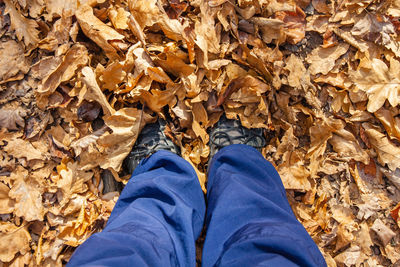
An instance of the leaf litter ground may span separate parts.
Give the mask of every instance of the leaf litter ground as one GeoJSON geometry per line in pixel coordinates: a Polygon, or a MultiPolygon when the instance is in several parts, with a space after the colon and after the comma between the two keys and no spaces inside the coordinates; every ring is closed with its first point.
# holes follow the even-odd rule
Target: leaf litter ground
{"type": "Polygon", "coordinates": [[[228,118],[239,119],[246,128],[265,128],[268,143],[262,154],[275,165],[283,180],[293,211],[318,245],[329,266],[400,266],[400,61],[400,1],[250,0],[62,0],[4,0],[0,5],[0,212],[0,266],[58,266],[66,263],[76,247],[104,226],[119,195],[109,179],[125,184],[130,177],[121,168],[122,162],[133,146],[142,127],[160,117],[168,121],[167,133],[181,149],[183,157],[193,165],[205,191],[209,136],[207,130],[225,113],[228,118]]]}

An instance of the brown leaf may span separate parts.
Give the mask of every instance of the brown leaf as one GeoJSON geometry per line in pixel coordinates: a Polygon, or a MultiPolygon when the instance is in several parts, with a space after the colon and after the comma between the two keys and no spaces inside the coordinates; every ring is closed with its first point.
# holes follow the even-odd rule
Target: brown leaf
{"type": "Polygon", "coordinates": [[[395,235],[396,237],[396,234],[379,219],[376,219],[373,224],[371,228],[371,230],[375,232],[377,235],[380,241],[382,242],[383,246],[386,246],[395,235]]]}
{"type": "MultiPolygon", "coordinates": [[[[46,20],[50,20],[51,21],[53,17],[66,15],[70,16],[74,14],[76,9],[77,9],[77,3],[79,2],[72,0],[45,0],[47,13],[46,16],[46,20]]],[[[79,1],[82,2],[84,1],[79,1]]]]}
{"type": "Polygon", "coordinates": [[[257,79],[249,75],[244,77],[233,79],[223,93],[219,95],[217,105],[218,106],[222,105],[227,99],[229,99],[232,94],[240,89],[243,93],[241,95],[236,97],[237,101],[246,102],[245,96],[257,97],[256,102],[259,100],[259,96],[264,93],[270,89],[268,85],[257,79]]]}
{"type": "Polygon", "coordinates": [[[396,205],[391,211],[391,213],[390,211],[392,217],[399,227],[400,227],[400,203],[396,205]]]}
{"type": "Polygon", "coordinates": [[[125,37],[110,27],[105,24],[100,20],[93,14],[93,10],[90,6],[86,5],[81,5],[76,12],[75,15],[84,34],[91,39],[104,50],[105,53],[110,57],[115,57],[117,50],[110,42],[113,41],[121,42],[122,43],[125,37]]]}
{"type": "Polygon", "coordinates": [[[9,130],[18,130],[19,127],[24,127],[25,123],[24,118],[26,116],[26,112],[23,108],[18,108],[13,110],[4,109],[0,109],[0,128],[4,127],[8,129],[9,130]]]}
{"type": "Polygon", "coordinates": [[[400,71],[400,62],[393,58],[390,61],[390,69],[382,60],[374,58],[372,61],[370,69],[362,68],[356,71],[351,72],[351,77],[356,87],[357,88],[367,93],[369,101],[366,109],[370,112],[375,112],[384,105],[386,99],[394,107],[400,103],[400,79],[399,75],[400,71]]]}
{"type": "Polygon", "coordinates": [[[362,126],[363,127],[371,145],[375,150],[378,155],[378,160],[382,165],[387,164],[390,170],[394,171],[396,168],[400,168],[400,147],[397,147],[396,145],[389,141],[385,134],[382,133],[369,123],[363,123],[362,126]]]}
{"type": "Polygon", "coordinates": [[[0,214],[3,214],[12,213],[14,209],[15,202],[11,199],[9,198],[9,194],[10,188],[4,184],[5,183],[0,182],[0,214]]]}
{"type": "Polygon", "coordinates": [[[97,144],[102,147],[101,152],[89,151],[89,153],[81,153],[82,169],[87,170],[99,165],[103,169],[113,168],[116,172],[120,170],[123,161],[131,150],[140,132],[146,123],[151,122],[154,118],[142,111],[132,108],[124,108],[119,110],[112,115],[107,115],[103,117],[105,123],[112,131],[112,133],[105,133],[97,140],[97,144]],[[97,158],[96,162],[93,162],[93,157],[97,158]]]}
{"type": "Polygon", "coordinates": [[[48,34],[46,38],[45,38],[39,42],[39,46],[41,49],[45,49],[49,51],[54,51],[61,45],[68,43],[70,37],[69,34],[70,29],[72,26],[72,18],[68,16],[63,16],[55,22],[52,29],[48,34]]]}
{"type": "Polygon", "coordinates": [[[116,6],[118,7],[113,6],[115,7],[110,8],[108,12],[109,13],[109,17],[113,25],[116,29],[120,29],[123,30],[128,28],[130,13],[125,10],[124,8],[120,7],[116,6]]]}
{"type": "Polygon", "coordinates": [[[15,208],[14,212],[16,216],[23,217],[27,221],[43,220],[44,213],[44,209],[42,201],[42,190],[37,183],[28,177],[20,176],[14,184],[9,192],[9,197],[16,200],[15,208]]]}
{"type": "Polygon", "coordinates": [[[338,154],[339,158],[342,160],[349,161],[353,160],[361,162],[368,164],[370,159],[368,154],[363,150],[356,139],[353,134],[348,131],[344,129],[341,129],[334,132],[331,139],[329,139],[329,143],[333,146],[333,148],[338,154]]]}
{"type": "Polygon", "coordinates": [[[84,74],[83,81],[87,87],[87,90],[83,98],[89,101],[97,101],[102,107],[104,114],[109,115],[111,115],[115,113],[115,111],[108,102],[108,101],[97,83],[95,75],[93,71],[90,67],[83,67],[82,72],[83,76],[84,74]]]}
{"type": "Polygon", "coordinates": [[[276,167],[282,179],[285,189],[291,189],[302,190],[307,191],[311,189],[311,184],[308,178],[310,177],[310,172],[305,168],[304,163],[304,155],[301,151],[295,150],[299,143],[298,139],[294,135],[292,126],[285,133],[283,137],[281,142],[277,148],[275,155],[274,154],[275,159],[282,157],[282,163],[276,167]]]}
{"type": "Polygon", "coordinates": [[[46,155],[42,154],[42,152],[34,147],[29,141],[22,140],[19,136],[14,136],[3,149],[9,154],[15,157],[16,158],[25,158],[29,161],[38,159],[42,160],[46,159],[46,155]]]}
{"type": "Polygon", "coordinates": [[[60,178],[57,182],[57,187],[61,190],[63,194],[62,199],[60,202],[61,208],[66,204],[73,198],[74,194],[83,193],[89,189],[85,184],[88,180],[92,178],[94,172],[87,172],[81,171],[78,162],[71,163],[71,162],[66,163],[62,162],[57,168],[60,178]]]}
{"type": "Polygon", "coordinates": [[[26,46],[32,45],[35,46],[39,41],[38,34],[39,36],[39,31],[36,29],[38,25],[35,20],[28,19],[18,12],[13,3],[9,0],[4,0],[6,7],[5,13],[10,15],[11,25],[11,29],[15,30],[17,36],[20,41],[23,39],[26,46]]]}
{"type": "Polygon", "coordinates": [[[29,62],[25,57],[23,48],[16,42],[12,40],[0,43],[0,84],[7,82],[7,81],[18,80],[22,79],[29,70],[29,62]]]}
{"type": "Polygon", "coordinates": [[[77,44],[72,47],[64,57],[62,61],[58,67],[47,76],[42,82],[37,91],[38,102],[38,106],[43,109],[45,108],[48,103],[48,96],[55,92],[58,86],[63,82],[69,81],[74,75],[76,70],[80,67],[86,65],[88,61],[88,57],[87,50],[83,45],[77,44]]]}
{"type": "Polygon", "coordinates": [[[0,226],[0,260],[5,263],[9,262],[14,259],[14,258],[17,253],[21,253],[23,255],[27,253],[30,249],[30,245],[31,237],[28,231],[26,226],[18,227],[11,223],[5,223],[0,226]]]}
{"type": "Polygon", "coordinates": [[[294,12],[290,11],[280,11],[275,13],[275,18],[279,19],[285,23],[285,32],[287,36],[287,40],[289,43],[296,44],[302,40],[305,36],[305,24],[306,26],[305,14],[300,7],[296,7],[296,10],[294,12]]]}
{"type": "Polygon", "coordinates": [[[386,131],[391,138],[394,138],[400,141],[400,118],[396,117],[392,112],[386,109],[382,108],[379,109],[379,110],[374,113],[374,114],[379,120],[383,125],[386,131]]]}
{"type": "Polygon", "coordinates": [[[317,73],[328,74],[332,70],[335,65],[336,60],[341,56],[346,53],[349,48],[349,45],[344,43],[340,43],[336,46],[325,48],[319,47],[315,49],[307,56],[306,60],[310,65],[309,70],[312,75],[319,74],[317,73]]]}
{"type": "Polygon", "coordinates": [[[86,122],[90,122],[94,120],[99,116],[101,108],[100,104],[94,101],[93,102],[89,102],[85,100],[84,100],[82,104],[79,107],[77,113],[78,118],[83,121],[86,122]]]}

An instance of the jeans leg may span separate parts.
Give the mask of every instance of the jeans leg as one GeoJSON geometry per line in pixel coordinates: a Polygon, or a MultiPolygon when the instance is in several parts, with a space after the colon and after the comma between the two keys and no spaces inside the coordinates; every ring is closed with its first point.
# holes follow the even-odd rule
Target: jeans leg
{"type": "Polygon", "coordinates": [[[195,171],[189,163],[180,157],[168,151],[159,151],[141,162],[134,172],[130,180],[122,192],[104,230],[92,236],[77,249],[71,258],[68,266],[195,266],[196,262],[195,249],[195,241],[201,232],[204,220],[205,208],[204,196],[195,171]]]}
{"type": "Polygon", "coordinates": [[[287,200],[284,188],[279,175],[273,166],[254,148],[244,145],[231,145],[218,152],[213,159],[210,166],[208,178],[208,191],[207,195],[208,205],[206,220],[207,233],[203,251],[202,266],[313,266],[327,266],[324,259],[318,248],[299,221],[295,217],[287,200]]]}

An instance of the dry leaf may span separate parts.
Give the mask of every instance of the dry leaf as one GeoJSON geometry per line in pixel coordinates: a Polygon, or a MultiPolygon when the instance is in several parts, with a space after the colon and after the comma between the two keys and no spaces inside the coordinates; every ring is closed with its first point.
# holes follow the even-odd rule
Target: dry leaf
{"type": "Polygon", "coordinates": [[[86,93],[84,94],[83,98],[90,101],[96,101],[102,106],[104,114],[111,115],[115,113],[115,111],[108,102],[105,96],[99,87],[97,83],[95,75],[93,71],[90,67],[84,67],[82,70],[82,74],[84,75],[83,80],[86,85],[87,89],[86,93]]]}
{"type": "Polygon", "coordinates": [[[15,157],[16,158],[26,158],[28,161],[32,160],[36,160],[38,159],[42,160],[46,159],[46,155],[42,154],[42,152],[33,146],[29,141],[23,140],[18,136],[14,136],[12,139],[8,140],[8,144],[3,148],[7,153],[15,157]]]}
{"type": "Polygon", "coordinates": [[[368,164],[370,159],[368,154],[363,150],[356,139],[353,134],[348,131],[344,129],[340,129],[342,130],[335,131],[330,140],[329,138],[329,142],[333,147],[333,149],[337,152],[339,157],[343,160],[351,161],[353,160],[365,163],[363,164],[368,164]]]}
{"type": "Polygon", "coordinates": [[[26,226],[17,227],[12,223],[5,223],[0,226],[0,260],[5,263],[9,262],[14,258],[17,253],[21,253],[23,255],[30,250],[30,245],[31,237],[28,231],[26,226]]]}
{"type": "Polygon", "coordinates": [[[12,40],[0,43],[0,84],[7,82],[7,81],[18,80],[22,79],[29,70],[29,64],[25,57],[23,48],[16,42],[12,40]]]}
{"type": "Polygon", "coordinates": [[[375,232],[382,243],[385,247],[395,235],[396,237],[396,234],[389,228],[379,219],[375,220],[371,228],[371,230],[375,232]]]}
{"type": "Polygon", "coordinates": [[[396,168],[400,168],[400,147],[397,147],[394,143],[390,142],[386,135],[380,132],[374,127],[368,123],[363,123],[362,126],[365,130],[365,132],[371,145],[375,150],[378,155],[378,160],[382,165],[387,164],[390,170],[394,171],[396,168]]]}
{"type": "Polygon", "coordinates": [[[15,203],[12,199],[10,199],[8,195],[9,195],[10,188],[4,184],[0,182],[0,214],[5,214],[13,212],[15,203]]]}
{"type": "Polygon", "coordinates": [[[34,181],[29,177],[20,176],[16,182],[13,185],[9,193],[10,197],[16,201],[14,214],[17,216],[22,217],[27,221],[43,220],[44,213],[44,209],[42,201],[42,190],[35,181],[34,181]]]}
{"type": "MultiPolygon", "coordinates": [[[[62,16],[67,15],[65,16],[70,16],[74,14],[77,7],[78,1],[77,1],[73,0],[44,0],[46,5],[46,9],[48,14],[46,15],[46,19],[51,21],[53,17],[58,16],[62,16]]],[[[80,2],[82,3],[84,1],[79,1],[80,2]]]]}
{"type": "Polygon", "coordinates": [[[17,36],[20,41],[23,39],[26,46],[32,45],[35,46],[39,41],[38,34],[39,36],[39,31],[36,29],[38,25],[35,20],[28,19],[18,12],[11,0],[4,0],[6,7],[5,13],[10,15],[11,25],[11,29],[14,30],[17,36]]]}
{"type": "Polygon", "coordinates": [[[285,23],[285,33],[287,36],[287,40],[289,43],[296,44],[302,40],[305,36],[305,26],[306,22],[305,18],[305,14],[302,9],[297,6],[295,10],[296,11],[280,11],[275,13],[275,17],[285,23]]]}
{"type": "Polygon", "coordinates": [[[0,109],[0,128],[4,127],[8,129],[9,130],[18,130],[19,127],[24,127],[25,125],[24,117],[26,116],[26,112],[24,109],[18,108],[13,110],[4,109],[0,109]]]}
{"type": "Polygon", "coordinates": [[[47,76],[42,82],[37,91],[38,102],[38,106],[43,109],[45,108],[48,103],[48,96],[55,92],[58,86],[63,82],[69,81],[73,76],[78,68],[85,65],[88,61],[88,57],[87,50],[83,45],[77,44],[72,47],[64,57],[62,61],[58,67],[47,76]]]}
{"type": "Polygon", "coordinates": [[[85,186],[85,182],[92,178],[93,174],[92,172],[85,172],[78,169],[79,167],[77,162],[73,163],[69,162],[67,164],[61,163],[57,168],[60,178],[57,182],[57,186],[63,193],[62,199],[60,202],[61,207],[65,205],[75,194],[79,193],[83,193],[87,190],[87,186],[85,186]]]}
{"type": "Polygon", "coordinates": [[[319,74],[317,73],[328,74],[332,70],[335,65],[336,60],[341,56],[346,53],[349,48],[349,45],[344,43],[340,43],[336,46],[325,48],[319,47],[314,50],[307,56],[306,60],[310,65],[309,70],[312,75],[319,74]]]}
{"type": "Polygon", "coordinates": [[[114,57],[117,51],[115,47],[110,43],[115,41],[123,43],[121,42],[125,37],[112,28],[106,25],[93,14],[93,10],[90,6],[86,5],[81,5],[76,12],[75,15],[84,34],[91,39],[98,45],[102,48],[107,55],[114,57]]]}
{"type": "Polygon", "coordinates": [[[399,78],[400,68],[400,62],[393,58],[390,61],[390,69],[382,60],[374,58],[371,64],[371,69],[360,68],[360,70],[352,72],[351,76],[356,88],[365,91],[367,94],[369,99],[367,108],[369,112],[374,112],[383,106],[386,100],[394,107],[400,103],[400,82],[399,78]]]}

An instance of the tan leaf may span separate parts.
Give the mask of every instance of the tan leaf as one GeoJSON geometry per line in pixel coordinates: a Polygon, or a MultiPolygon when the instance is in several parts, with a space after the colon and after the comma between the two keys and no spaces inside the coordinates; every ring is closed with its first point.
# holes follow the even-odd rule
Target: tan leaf
{"type": "Polygon", "coordinates": [[[305,18],[306,16],[304,12],[300,7],[296,6],[296,7],[295,11],[280,11],[275,13],[275,17],[285,23],[285,33],[287,36],[287,41],[292,44],[296,44],[302,40],[305,36],[305,26],[306,22],[305,18]]]}
{"type": "Polygon", "coordinates": [[[5,13],[10,15],[11,25],[11,29],[14,30],[17,36],[20,41],[23,39],[26,46],[32,45],[36,45],[39,40],[38,36],[39,32],[37,29],[38,25],[35,20],[28,19],[18,12],[13,3],[9,0],[4,0],[6,7],[5,13]]]}
{"type": "Polygon", "coordinates": [[[44,0],[31,0],[26,4],[28,5],[29,15],[34,18],[37,18],[42,12],[44,8],[44,0]]]}
{"type": "Polygon", "coordinates": [[[91,39],[104,50],[107,55],[114,57],[117,51],[115,47],[109,42],[113,41],[118,41],[122,42],[125,37],[112,28],[106,25],[93,14],[93,9],[87,5],[83,5],[78,8],[75,15],[84,34],[91,39]]]}
{"type": "Polygon", "coordinates": [[[177,56],[173,53],[168,53],[166,54],[166,58],[165,60],[161,59],[157,59],[153,62],[160,66],[169,73],[170,73],[177,77],[188,76],[194,72],[196,68],[192,65],[186,64],[181,58],[177,56]]]}
{"type": "Polygon", "coordinates": [[[284,41],[286,37],[284,31],[284,23],[283,21],[279,19],[275,19],[260,17],[254,17],[248,20],[261,28],[262,38],[265,43],[270,43],[274,40],[278,40],[279,44],[280,43],[284,41]]]}
{"type": "Polygon", "coordinates": [[[68,43],[70,37],[69,34],[70,29],[72,26],[72,17],[63,16],[55,22],[52,29],[48,34],[47,37],[39,42],[39,47],[50,51],[55,51],[59,46],[63,44],[68,43]]]}
{"type": "Polygon", "coordinates": [[[13,185],[8,195],[15,200],[15,215],[20,217],[24,217],[26,221],[33,221],[38,220],[42,221],[44,214],[44,209],[42,201],[42,193],[41,189],[36,182],[29,177],[22,177],[21,175],[13,185]]]}
{"type": "Polygon", "coordinates": [[[380,121],[383,125],[386,131],[391,138],[394,138],[400,141],[400,118],[396,117],[392,112],[386,109],[382,108],[377,111],[374,114],[380,121]]]}
{"type": "Polygon", "coordinates": [[[3,149],[9,154],[15,157],[16,158],[26,158],[28,161],[38,159],[42,160],[46,159],[46,155],[43,155],[41,151],[35,148],[29,141],[21,139],[20,137],[14,136],[3,149]]]}
{"type": "Polygon", "coordinates": [[[8,129],[9,130],[16,130],[20,127],[24,127],[25,123],[24,119],[22,118],[26,116],[26,111],[21,108],[18,108],[13,110],[5,109],[0,109],[0,128],[4,127],[8,129]]]}
{"type": "Polygon", "coordinates": [[[39,61],[32,65],[30,73],[33,77],[39,80],[43,80],[58,68],[62,61],[62,59],[63,58],[50,56],[51,57],[44,57],[39,61]]]}
{"type": "Polygon", "coordinates": [[[394,37],[396,34],[394,26],[391,22],[387,17],[372,13],[364,13],[366,15],[356,22],[354,26],[351,30],[352,35],[355,36],[360,37],[366,41],[370,41],[374,43],[383,45],[394,53],[398,58],[400,55],[400,47],[397,40],[394,37]]]}
{"type": "Polygon", "coordinates": [[[313,75],[320,73],[324,74],[328,74],[332,70],[335,65],[336,60],[341,56],[346,53],[349,48],[349,45],[344,43],[340,43],[336,46],[325,48],[319,47],[315,49],[307,56],[306,61],[310,64],[309,69],[310,73],[313,75]]]}
{"type": "Polygon", "coordinates": [[[77,162],[72,163],[68,162],[66,165],[62,163],[57,167],[60,177],[60,178],[57,182],[57,187],[60,188],[63,193],[62,201],[60,201],[60,205],[63,206],[70,201],[74,194],[80,193],[84,193],[88,188],[85,184],[88,180],[92,178],[94,172],[89,172],[79,171],[80,167],[77,162]]]}
{"type": "Polygon", "coordinates": [[[51,21],[53,17],[58,16],[60,17],[64,15],[70,16],[74,14],[77,8],[77,5],[78,1],[74,0],[45,0],[47,13],[46,18],[46,19],[51,21]]]}
{"type": "Polygon", "coordinates": [[[287,58],[286,63],[285,69],[289,72],[289,74],[287,78],[288,85],[289,85],[295,88],[301,89],[302,87],[302,81],[306,76],[307,78],[306,70],[301,59],[293,54],[287,58]]]}
{"type": "Polygon", "coordinates": [[[128,155],[137,139],[138,135],[146,123],[151,122],[154,118],[142,111],[132,108],[124,108],[119,110],[112,115],[108,115],[103,117],[105,123],[112,131],[112,133],[106,133],[99,138],[97,142],[102,148],[101,154],[97,152],[87,153],[81,153],[82,169],[87,170],[99,165],[103,169],[113,168],[116,172],[120,170],[123,161],[127,155],[128,155]],[[93,161],[93,157],[96,157],[96,162],[93,161]]]}
{"type": "Polygon", "coordinates": [[[75,152],[75,155],[78,156],[82,153],[83,150],[86,150],[96,142],[99,138],[102,135],[107,131],[108,127],[106,126],[103,127],[90,134],[72,142],[71,145],[75,152]]]}
{"type": "Polygon", "coordinates": [[[6,263],[11,261],[18,252],[23,255],[27,253],[30,249],[30,245],[31,237],[28,231],[26,226],[18,227],[11,223],[5,223],[0,225],[0,261],[6,263]]]}
{"type": "Polygon", "coordinates": [[[110,9],[109,10],[109,17],[112,23],[116,29],[128,29],[129,18],[130,14],[129,12],[125,11],[125,9],[121,7],[114,7],[110,9]]]}
{"type": "Polygon", "coordinates": [[[363,123],[362,126],[365,130],[365,134],[366,134],[371,145],[375,150],[378,155],[378,159],[379,163],[383,164],[387,164],[389,168],[393,171],[400,167],[400,147],[396,146],[396,145],[389,141],[385,134],[384,134],[379,131],[369,123],[363,123]]]}
{"type": "Polygon", "coordinates": [[[151,26],[158,22],[159,19],[161,15],[161,13],[158,7],[157,6],[157,0],[129,0],[129,8],[132,14],[136,20],[142,28],[143,29],[148,26],[151,26]]]}
{"type": "Polygon", "coordinates": [[[293,131],[293,127],[290,127],[285,133],[280,144],[279,145],[275,154],[274,157],[276,159],[282,158],[282,163],[277,167],[277,171],[278,171],[282,179],[285,189],[290,189],[303,190],[307,191],[311,189],[311,184],[308,179],[310,176],[310,172],[305,168],[304,163],[304,153],[295,150],[299,143],[298,138],[295,137],[293,131]]]}
{"type": "Polygon", "coordinates": [[[322,162],[325,151],[326,150],[327,142],[332,136],[334,132],[343,129],[344,125],[343,121],[331,118],[322,117],[322,121],[316,121],[313,126],[309,128],[311,143],[310,147],[307,153],[306,157],[310,159],[310,163],[309,168],[312,175],[316,175],[320,166],[322,162]]]}
{"type": "Polygon", "coordinates": [[[38,106],[43,109],[45,108],[48,102],[48,96],[52,94],[62,82],[69,81],[74,75],[76,70],[80,67],[87,64],[88,60],[88,53],[86,48],[83,45],[77,44],[72,47],[64,57],[60,65],[43,80],[37,91],[38,102],[38,106]]]}
{"type": "Polygon", "coordinates": [[[87,91],[84,96],[84,99],[91,101],[96,101],[102,106],[104,114],[111,115],[115,113],[115,111],[108,102],[105,96],[97,83],[95,75],[93,71],[90,67],[84,67],[82,70],[82,74],[84,75],[83,80],[87,87],[87,91]]]}
{"type": "Polygon", "coordinates": [[[373,224],[371,228],[371,230],[375,232],[377,235],[380,241],[382,242],[383,246],[386,246],[395,235],[396,237],[396,234],[379,219],[376,219],[373,224]]]}
{"type": "Polygon", "coordinates": [[[25,57],[23,48],[16,42],[12,40],[0,43],[0,84],[4,83],[10,80],[18,80],[23,78],[25,73],[29,72],[29,67],[27,59],[25,57]],[[15,76],[18,74],[22,74],[17,77],[15,76]]]}
{"type": "Polygon", "coordinates": [[[352,133],[344,129],[341,129],[334,132],[331,139],[329,139],[329,143],[333,146],[333,149],[337,152],[340,159],[345,161],[349,161],[353,160],[361,162],[365,164],[369,164],[369,156],[361,147],[356,139],[352,133]]]}
{"type": "Polygon", "coordinates": [[[13,212],[15,203],[12,199],[9,198],[9,193],[10,189],[6,185],[1,182],[0,183],[0,214],[5,214],[13,212]]]}
{"type": "Polygon", "coordinates": [[[383,106],[386,100],[394,107],[400,103],[400,62],[393,58],[390,61],[390,69],[382,60],[374,58],[371,64],[371,69],[362,68],[359,70],[351,73],[351,77],[357,89],[359,89],[366,92],[369,100],[368,103],[367,108],[369,112],[374,112],[383,106]]]}

